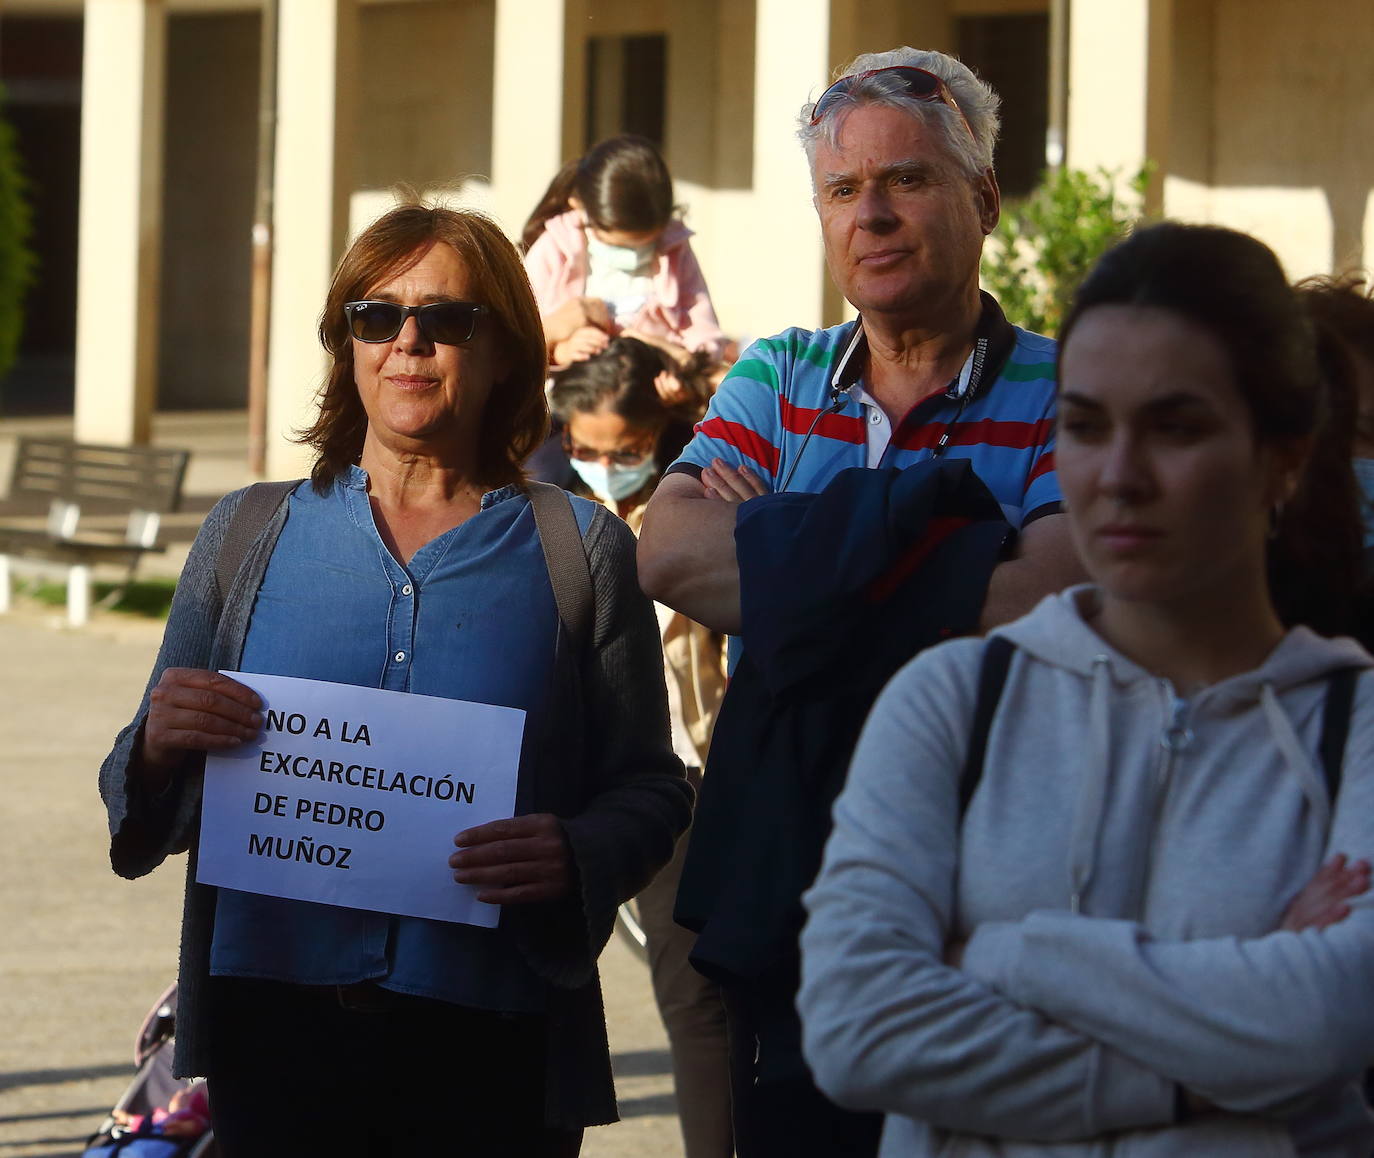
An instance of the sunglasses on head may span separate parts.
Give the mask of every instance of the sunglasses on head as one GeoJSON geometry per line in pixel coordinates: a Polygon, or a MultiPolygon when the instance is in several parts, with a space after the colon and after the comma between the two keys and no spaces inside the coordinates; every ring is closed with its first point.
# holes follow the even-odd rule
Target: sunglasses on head
{"type": "Polygon", "coordinates": [[[891,66],[858,73],[841,78],[824,91],[814,104],[810,124],[816,126],[851,89],[856,83],[874,76],[890,76],[899,81],[902,91],[912,98],[926,102],[943,103],[957,114],[972,138],[974,134],[969,123],[944,79],[926,70],[912,66],[891,66]]]}
{"type": "Polygon", "coordinates": [[[417,306],[404,306],[394,302],[375,300],[362,300],[347,303],[343,306],[351,337],[366,343],[384,343],[392,340],[399,334],[407,318],[414,316],[421,334],[432,344],[461,345],[473,339],[478,317],[489,312],[489,306],[466,301],[445,301],[417,306]]]}

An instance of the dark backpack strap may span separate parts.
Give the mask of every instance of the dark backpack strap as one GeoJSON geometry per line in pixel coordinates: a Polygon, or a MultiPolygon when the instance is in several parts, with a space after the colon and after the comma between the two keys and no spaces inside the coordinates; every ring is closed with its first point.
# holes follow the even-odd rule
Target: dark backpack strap
{"type": "Polygon", "coordinates": [[[250,547],[287,497],[302,480],[294,480],[255,483],[248,488],[230,521],[216,559],[216,586],[222,603],[230,591],[235,577],[250,547]]]}
{"type": "Polygon", "coordinates": [[[1345,668],[1335,672],[1328,678],[1326,696],[1323,710],[1319,748],[1321,763],[1330,802],[1334,806],[1341,784],[1343,759],[1352,712],[1354,694],[1362,668],[1345,668]]]}
{"type": "Polygon", "coordinates": [[[986,643],[980,666],[978,686],[965,763],[961,771],[959,785],[959,816],[963,816],[981,780],[989,734],[1016,645],[1010,640],[1001,635],[991,637],[986,643]]]}
{"type": "Polygon", "coordinates": [[[576,651],[581,654],[590,638],[594,611],[592,579],[584,545],[568,493],[556,486],[531,480],[526,484],[560,619],[576,651]]]}

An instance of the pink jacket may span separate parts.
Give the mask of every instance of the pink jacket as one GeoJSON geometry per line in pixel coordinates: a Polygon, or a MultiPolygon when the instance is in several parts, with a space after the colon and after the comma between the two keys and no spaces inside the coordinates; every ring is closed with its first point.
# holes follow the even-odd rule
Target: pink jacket
{"type": "MultiPolygon", "coordinates": [[[[705,280],[690,244],[691,231],[675,219],[668,224],[659,239],[652,295],[629,327],[678,343],[691,351],[704,350],[713,358],[720,355],[725,339],[712,305],[705,280]]],[[[545,230],[526,254],[525,263],[541,316],[547,316],[573,297],[583,294],[587,275],[586,219],[580,211],[570,210],[547,221],[545,230]]]]}

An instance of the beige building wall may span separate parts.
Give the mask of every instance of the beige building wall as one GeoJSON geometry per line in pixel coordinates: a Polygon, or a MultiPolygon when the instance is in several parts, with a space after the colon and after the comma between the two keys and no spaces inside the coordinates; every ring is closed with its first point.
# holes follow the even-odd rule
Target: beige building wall
{"type": "Polygon", "coordinates": [[[394,3],[364,5],[359,16],[362,51],[355,83],[358,90],[354,190],[385,190],[402,181],[420,190],[449,186],[470,178],[489,181],[492,168],[492,109],[496,0],[404,0],[394,3]]]}
{"type": "Polygon", "coordinates": [[[394,204],[398,192],[407,187],[424,197],[492,211],[491,176],[493,169],[493,103],[497,0],[402,0],[364,5],[360,11],[360,41],[366,48],[357,84],[356,146],[349,216],[349,239],[394,204]]]}
{"type": "Polygon", "coordinates": [[[155,396],[162,211],[165,10],[161,0],[86,0],[83,54],[81,164],[78,258],[75,431],[81,440],[121,444],[147,442],[155,396]]]}
{"type": "Polygon", "coordinates": [[[309,425],[316,414],[315,398],[327,364],[314,334],[334,266],[346,239],[354,160],[356,79],[359,75],[358,8],[355,0],[279,0],[279,71],[275,169],[274,250],[272,272],[272,309],[269,338],[267,429],[267,478],[286,478],[306,474],[310,454],[290,441],[292,433],[309,425]]]}
{"type": "Polygon", "coordinates": [[[1365,0],[1169,0],[1076,0],[1072,7],[1068,160],[1077,168],[1106,167],[1128,177],[1148,157],[1157,167],[1148,208],[1179,219],[1216,222],[1256,234],[1275,249],[1292,277],[1370,264],[1374,251],[1370,204],[1374,191],[1374,85],[1369,84],[1371,54],[1374,50],[1374,5],[1365,0]]]}
{"type": "Polygon", "coordinates": [[[1374,262],[1374,248],[1365,248],[1371,223],[1368,205],[1374,182],[1374,85],[1371,81],[1371,59],[1374,55],[1374,5],[1365,0],[1305,0],[1301,5],[1278,0],[1216,0],[1214,151],[1212,209],[1215,219],[1256,234],[1276,249],[1293,277],[1374,262]]]}
{"type": "Polygon", "coordinates": [[[583,0],[496,0],[492,105],[492,179],[488,209],[513,237],[557,170],[575,148],[572,125],[581,108],[581,89],[585,82],[580,43],[575,31],[585,16],[583,0]]]}
{"type": "MultiPolygon", "coordinates": [[[[706,275],[723,328],[738,339],[760,334],[753,314],[760,295],[756,268],[748,260],[759,244],[752,213],[755,157],[755,93],[754,66],[757,17],[753,0],[713,4],[712,19],[698,19],[697,26],[713,35],[711,84],[670,87],[670,133],[679,144],[670,150],[678,200],[687,207],[686,222],[697,233],[692,243],[706,275]],[[683,118],[696,120],[701,135],[688,137],[694,148],[683,146],[684,134],[673,126],[683,118]]],[[[697,61],[688,64],[689,79],[697,74],[697,61]]]]}
{"type": "Polygon", "coordinates": [[[1069,88],[1066,164],[1070,167],[1091,170],[1104,168],[1119,175],[1124,185],[1149,155],[1147,141],[1151,78],[1150,33],[1151,9],[1162,7],[1160,0],[1074,0],[1070,13],[1069,88]]]}
{"type": "MultiPolygon", "coordinates": [[[[324,365],[313,330],[332,266],[348,236],[386,207],[397,181],[486,208],[514,235],[557,167],[585,146],[587,38],[657,32],[667,36],[665,149],[725,329],[744,338],[836,321],[847,311],[825,276],[807,169],[794,135],[796,111],[854,53],[905,43],[950,50],[960,17],[1047,10],[1048,0],[283,0],[270,434],[277,442],[271,473],[299,470],[301,454],[285,448],[286,434],[309,416],[324,365]]],[[[1157,211],[1248,228],[1273,244],[1294,276],[1374,259],[1374,94],[1367,63],[1374,53],[1374,3],[1357,0],[1071,0],[1067,161],[1131,174],[1147,156],[1159,165],[1150,204],[1157,211]]],[[[229,303],[244,293],[234,219],[253,176],[250,156],[227,177],[207,178],[216,149],[243,155],[252,134],[191,91],[207,75],[195,62],[220,50],[221,82],[248,104],[255,63],[240,33],[252,14],[198,0],[170,67],[169,153],[162,163],[160,74],[148,71],[160,52],[162,0],[87,0],[86,173],[99,175],[83,200],[77,415],[82,436],[137,440],[146,434],[152,350],[160,355],[166,396],[196,389],[181,366],[248,338],[229,303]],[[164,201],[170,205],[163,262],[155,263],[164,201]],[[160,280],[172,295],[155,305],[160,280]]],[[[199,389],[227,398],[237,356],[215,354],[199,389]]]]}

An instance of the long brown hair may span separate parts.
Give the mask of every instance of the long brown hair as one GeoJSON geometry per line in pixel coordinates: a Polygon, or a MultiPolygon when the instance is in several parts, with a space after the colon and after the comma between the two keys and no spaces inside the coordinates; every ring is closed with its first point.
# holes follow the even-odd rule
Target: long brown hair
{"type": "Polygon", "coordinates": [[[544,336],[535,301],[517,250],[490,219],[474,211],[428,206],[414,200],[390,210],[361,233],[338,263],[319,324],[319,339],[333,361],[319,396],[319,413],[313,425],[299,434],[298,441],[317,450],[310,478],[316,490],[323,492],[361,453],[368,423],[354,380],[353,347],[343,309],[344,302],[360,299],[420,260],[433,244],[447,244],[455,251],[474,280],[472,298],[490,307],[497,343],[511,366],[506,378],[495,385],[484,408],[477,446],[476,476],[485,486],[500,486],[524,481],[523,462],[547,435],[548,415],[543,388],[546,360],[544,336]]]}

